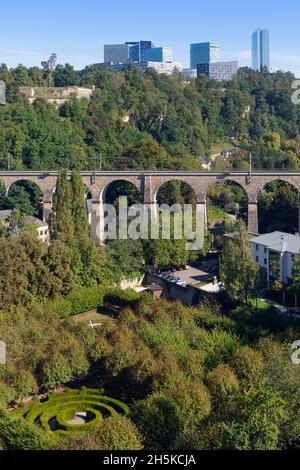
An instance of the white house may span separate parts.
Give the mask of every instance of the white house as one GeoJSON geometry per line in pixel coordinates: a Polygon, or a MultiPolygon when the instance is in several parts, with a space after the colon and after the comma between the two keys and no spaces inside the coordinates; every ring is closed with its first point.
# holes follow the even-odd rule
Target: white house
{"type": "Polygon", "coordinates": [[[250,240],[251,247],[252,249],[253,259],[257,262],[261,269],[265,271],[268,286],[271,286],[274,281],[278,280],[284,283],[287,283],[292,274],[295,255],[300,254],[300,239],[299,235],[294,235],[282,232],[276,231],[271,233],[265,234],[254,238],[250,240]]]}

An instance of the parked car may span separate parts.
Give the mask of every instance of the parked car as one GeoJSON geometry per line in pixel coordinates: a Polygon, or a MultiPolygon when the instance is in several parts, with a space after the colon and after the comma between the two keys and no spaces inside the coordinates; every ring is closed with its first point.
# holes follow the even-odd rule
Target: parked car
{"type": "Polygon", "coordinates": [[[164,279],[166,279],[170,276],[170,272],[164,272],[159,275],[164,279]]]}
{"type": "Polygon", "coordinates": [[[176,284],[183,279],[179,278],[180,277],[173,277],[172,281],[170,282],[175,283],[176,283],[176,284]]]}
{"type": "Polygon", "coordinates": [[[180,286],[185,287],[186,285],[185,281],[181,280],[179,280],[179,282],[178,280],[176,284],[180,286]]]}
{"type": "Polygon", "coordinates": [[[175,280],[174,276],[170,275],[165,279],[169,282],[173,282],[174,278],[175,280]]]}

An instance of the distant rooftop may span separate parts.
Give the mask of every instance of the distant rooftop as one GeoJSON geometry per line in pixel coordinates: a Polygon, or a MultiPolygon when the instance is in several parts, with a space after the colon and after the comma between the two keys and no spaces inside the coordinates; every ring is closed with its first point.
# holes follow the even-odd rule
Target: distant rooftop
{"type": "Polygon", "coordinates": [[[250,240],[252,243],[264,246],[270,249],[281,253],[288,252],[294,254],[300,253],[300,239],[299,235],[294,235],[278,231],[262,235],[261,235],[250,240]]]}
{"type": "MultiPolygon", "coordinates": [[[[30,225],[35,225],[39,227],[46,227],[48,224],[37,218],[33,216],[26,216],[25,219],[27,224],[30,225]]],[[[10,210],[0,210],[0,222],[4,222],[11,216],[12,210],[8,209],[10,210]]]]}
{"type": "Polygon", "coordinates": [[[11,210],[0,210],[0,222],[2,222],[6,221],[6,220],[11,214],[11,210]]]}

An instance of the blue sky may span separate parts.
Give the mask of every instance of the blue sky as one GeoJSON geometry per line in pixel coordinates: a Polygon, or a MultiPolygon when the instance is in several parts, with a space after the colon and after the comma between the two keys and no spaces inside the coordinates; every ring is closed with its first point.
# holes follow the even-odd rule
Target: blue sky
{"type": "Polygon", "coordinates": [[[250,65],[250,35],[259,26],[269,28],[271,36],[271,64],[274,69],[292,70],[300,78],[300,0],[222,0],[145,0],[53,0],[49,1],[33,0],[0,0],[0,61],[12,66],[22,63],[28,66],[39,65],[41,61],[48,58],[52,52],[56,52],[60,63],[69,62],[79,69],[90,63],[103,61],[103,43],[114,43],[144,39],[150,39],[157,45],[171,46],[174,50],[174,60],[181,62],[185,66],[189,66],[189,43],[209,40],[220,42],[223,60],[239,60],[241,65],[250,65]]]}

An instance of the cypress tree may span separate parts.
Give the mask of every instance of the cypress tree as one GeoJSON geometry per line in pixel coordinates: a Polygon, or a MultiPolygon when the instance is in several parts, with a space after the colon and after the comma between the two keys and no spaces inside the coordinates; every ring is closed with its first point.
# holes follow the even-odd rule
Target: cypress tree
{"type": "Polygon", "coordinates": [[[72,215],[72,189],[67,177],[67,173],[66,170],[61,170],[58,176],[56,188],[56,191],[53,197],[53,210],[50,223],[51,235],[51,239],[58,240],[70,246],[74,240],[74,223],[72,215]]]}
{"type": "Polygon", "coordinates": [[[95,247],[90,239],[88,219],[86,207],[86,192],[79,170],[74,170],[71,177],[71,184],[73,197],[72,204],[72,215],[74,226],[74,246],[80,260],[81,268],[80,274],[81,278],[85,284],[96,280],[98,276],[97,271],[97,259],[95,247]]]}
{"type": "Polygon", "coordinates": [[[80,250],[82,249],[90,243],[89,236],[89,228],[87,212],[86,207],[86,200],[85,189],[79,170],[74,170],[71,177],[71,185],[73,198],[72,201],[72,216],[73,220],[74,228],[75,241],[80,250]]]}

